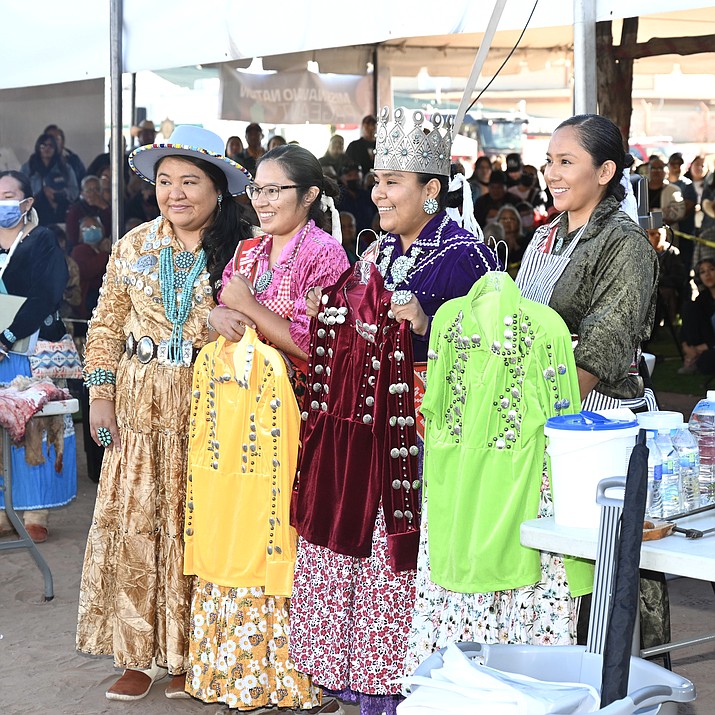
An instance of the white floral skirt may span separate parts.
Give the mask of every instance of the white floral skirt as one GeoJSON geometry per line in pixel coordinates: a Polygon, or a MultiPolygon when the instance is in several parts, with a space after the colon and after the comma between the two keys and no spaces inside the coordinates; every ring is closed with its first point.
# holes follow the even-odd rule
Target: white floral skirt
{"type": "MultiPolygon", "coordinates": [[[[580,599],[571,598],[563,560],[560,555],[541,552],[541,579],[538,583],[515,589],[486,593],[461,593],[447,590],[431,581],[427,535],[428,523],[427,497],[422,506],[420,545],[417,570],[416,595],[405,663],[405,674],[411,674],[423,660],[450,642],[513,643],[540,645],[568,645],[576,642],[576,631],[580,599]]],[[[548,478],[544,477],[546,483],[542,485],[539,518],[553,515],[548,478]]]]}
{"type": "Polygon", "coordinates": [[[289,621],[289,598],[265,595],[263,588],[231,588],[217,585],[196,577],[192,592],[189,661],[186,691],[192,696],[206,702],[222,702],[235,709],[246,710],[268,706],[298,709],[309,709],[321,703],[320,689],[313,686],[309,677],[297,671],[288,655],[289,621]]]}

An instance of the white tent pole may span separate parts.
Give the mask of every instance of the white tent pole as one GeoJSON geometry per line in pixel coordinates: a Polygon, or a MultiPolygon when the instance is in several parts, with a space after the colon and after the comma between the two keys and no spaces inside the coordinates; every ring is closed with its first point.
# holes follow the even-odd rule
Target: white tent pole
{"type": "Polygon", "coordinates": [[[378,46],[376,43],[373,47],[372,57],[373,69],[373,106],[372,111],[373,115],[377,117],[380,109],[379,104],[379,73],[382,69],[379,65],[378,51],[378,46]]]}
{"type": "Polygon", "coordinates": [[[110,7],[110,112],[111,130],[110,153],[112,207],[112,242],[117,242],[123,233],[124,164],[125,159],[123,142],[122,95],[122,75],[123,63],[122,58],[123,0],[111,0],[110,7]]]}
{"type": "Polygon", "coordinates": [[[573,9],[574,21],[574,114],[597,113],[597,80],[596,57],[596,3],[592,0],[574,0],[573,9]]]}
{"type": "Polygon", "coordinates": [[[137,122],[136,107],[136,73],[131,73],[130,78],[130,113],[129,111],[130,119],[130,123],[132,126],[139,123],[137,122]]]}
{"type": "Polygon", "coordinates": [[[466,84],[464,93],[455,117],[455,122],[453,131],[455,135],[459,132],[469,105],[472,93],[480,76],[488,52],[491,47],[502,13],[506,4],[506,0],[496,0],[490,19],[481,44],[478,50],[471,72],[466,84]]]}

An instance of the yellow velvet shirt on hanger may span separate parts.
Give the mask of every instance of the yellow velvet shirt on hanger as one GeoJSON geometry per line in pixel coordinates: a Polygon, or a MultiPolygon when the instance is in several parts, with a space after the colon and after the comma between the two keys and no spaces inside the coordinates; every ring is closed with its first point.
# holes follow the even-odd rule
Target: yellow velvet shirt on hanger
{"type": "Polygon", "coordinates": [[[221,338],[203,348],[195,363],[190,434],[185,522],[185,553],[184,572],[221,585],[240,588],[262,586],[267,594],[290,597],[296,551],[296,533],[289,523],[291,490],[296,468],[300,418],[298,408],[283,359],[277,351],[259,341],[254,330],[248,328],[239,343],[230,343],[221,338]]]}

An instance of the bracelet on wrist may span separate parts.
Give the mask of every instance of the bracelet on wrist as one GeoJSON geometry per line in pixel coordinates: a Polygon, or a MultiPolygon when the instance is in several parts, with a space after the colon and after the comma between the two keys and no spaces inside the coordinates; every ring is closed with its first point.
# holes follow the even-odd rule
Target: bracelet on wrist
{"type": "Polygon", "coordinates": [[[11,345],[17,341],[17,338],[13,332],[6,328],[2,333],[2,335],[7,342],[11,345]]]}
{"type": "Polygon", "coordinates": [[[216,328],[211,324],[210,319],[211,312],[210,310],[206,317],[206,327],[207,327],[209,331],[218,332],[216,328]]]}
{"type": "Polygon", "coordinates": [[[83,372],[84,382],[86,387],[95,387],[109,384],[113,385],[116,384],[116,377],[114,373],[103,368],[97,368],[89,372],[83,372]]]}

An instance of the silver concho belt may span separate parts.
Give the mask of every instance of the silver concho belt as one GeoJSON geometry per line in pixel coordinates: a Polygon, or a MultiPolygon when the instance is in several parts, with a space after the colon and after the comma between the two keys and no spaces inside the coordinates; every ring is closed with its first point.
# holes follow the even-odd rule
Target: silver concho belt
{"type": "MultiPolygon", "coordinates": [[[[155,358],[160,365],[168,366],[177,364],[170,361],[168,357],[169,347],[169,340],[165,339],[160,340],[158,344],[153,341],[149,336],[143,336],[137,340],[131,333],[126,340],[125,347],[125,351],[128,357],[136,356],[137,360],[142,364],[146,364],[155,358]]],[[[190,340],[183,340],[181,344],[181,361],[177,365],[187,367],[191,366],[200,348],[195,348],[190,340]]]]}

